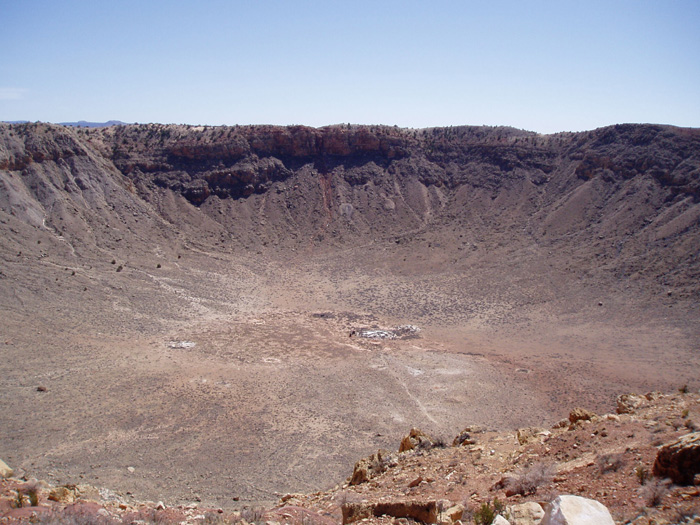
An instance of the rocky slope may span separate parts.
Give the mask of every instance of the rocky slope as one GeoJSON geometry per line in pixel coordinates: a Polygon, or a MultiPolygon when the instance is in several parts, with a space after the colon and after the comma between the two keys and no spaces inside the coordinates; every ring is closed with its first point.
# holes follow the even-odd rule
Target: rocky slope
{"type": "Polygon", "coordinates": [[[311,242],[326,247],[360,244],[381,237],[409,243],[418,232],[443,233],[468,251],[473,245],[496,249],[501,242],[568,252],[581,271],[641,279],[656,286],[674,287],[679,294],[697,297],[700,205],[700,131],[649,125],[620,125],[588,132],[544,136],[508,128],[463,127],[410,130],[378,126],[333,126],[324,128],[252,126],[240,127],[201,127],[166,125],[133,125],[91,129],[73,129],[43,124],[0,125],[0,168],[3,184],[0,209],[33,226],[53,228],[70,243],[115,247],[135,244],[135,237],[205,243],[221,247],[241,245],[251,248],[288,247],[311,242]]]}
{"type": "MultiPolygon", "coordinates": [[[[552,428],[523,428],[513,433],[495,432],[473,426],[467,427],[448,445],[415,429],[405,437],[397,451],[381,451],[357,463],[349,479],[328,492],[286,494],[274,508],[247,508],[234,512],[213,508],[194,502],[173,507],[160,502],[137,502],[129,492],[119,493],[86,485],[53,486],[25,478],[22,472],[4,472],[0,484],[0,518],[4,524],[28,521],[47,523],[319,523],[440,523],[485,523],[486,510],[499,510],[511,525],[565,523],[542,516],[558,495],[569,494],[603,503],[616,523],[651,524],[700,523],[700,436],[696,422],[700,417],[700,395],[693,393],[670,394],[620,395],[615,413],[598,416],[580,407],[552,428]]],[[[571,525],[589,522],[569,516],[571,525]]],[[[613,523],[602,518],[595,523],[613,523]]]]}

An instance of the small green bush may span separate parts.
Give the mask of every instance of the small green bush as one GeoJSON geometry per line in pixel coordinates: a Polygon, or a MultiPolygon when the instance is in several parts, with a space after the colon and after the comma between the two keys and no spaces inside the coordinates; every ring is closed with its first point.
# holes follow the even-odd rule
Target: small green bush
{"type": "Polygon", "coordinates": [[[482,503],[481,507],[476,511],[474,513],[473,517],[475,525],[490,525],[497,516],[502,513],[505,507],[503,503],[498,500],[498,498],[495,498],[492,504],[490,501],[482,503]]]}

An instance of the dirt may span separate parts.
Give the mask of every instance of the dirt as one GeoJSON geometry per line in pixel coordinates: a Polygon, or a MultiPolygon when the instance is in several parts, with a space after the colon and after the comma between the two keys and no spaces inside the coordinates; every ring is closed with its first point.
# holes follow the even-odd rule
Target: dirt
{"type": "MultiPolygon", "coordinates": [[[[0,478],[0,518],[9,524],[25,520],[130,523],[137,519],[150,523],[304,523],[325,524],[354,522],[353,515],[362,517],[362,510],[376,506],[377,512],[362,519],[362,523],[413,523],[406,516],[420,516],[410,509],[436,507],[439,521],[452,516],[447,522],[470,523],[484,506],[500,507],[503,515],[512,516],[518,505],[531,501],[544,507],[561,493],[593,499],[605,505],[616,522],[640,525],[679,523],[697,523],[700,518],[700,487],[691,485],[675,485],[652,475],[660,448],[691,432],[696,436],[700,417],[700,395],[690,393],[664,394],[652,392],[638,396],[619,413],[597,415],[580,408],[572,410],[569,417],[549,428],[528,428],[511,431],[494,431],[473,424],[458,435],[464,438],[451,444],[417,430],[423,440],[420,446],[397,454],[397,447],[378,452],[379,460],[368,475],[340,480],[331,490],[286,494],[266,507],[245,506],[240,510],[213,507],[206,503],[169,504],[137,500],[131,492],[122,493],[81,483],[56,486],[43,481],[0,478]]],[[[434,522],[424,513],[423,521],[434,522]]],[[[132,466],[126,472],[137,473],[132,466]]]]}
{"type": "Polygon", "coordinates": [[[380,448],[393,448],[412,426],[449,439],[469,423],[495,430],[552,425],[579,404],[600,413],[613,411],[617,394],[698,388],[698,277],[697,131],[662,127],[618,129],[551,137],[506,130],[470,128],[461,137],[431,138],[429,130],[364,130],[346,144],[333,135],[321,149],[302,150],[295,130],[266,135],[258,128],[244,129],[246,152],[221,154],[219,131],[161,127],[173,136],[158,150],[153,126],[78,131],[47,125],[3,125],[0,161],[0,338],[1,350],[0,458],[29,475],[55,483],[86,483],[169,504],[200,503],[227,509],[276,502],[283,493],[327,490],[349,475],[356,460],[380,448]],[[415,337],[384,339],[358,337],[362,330],[391,330],[408,324],[420,328],[415,337]],[[234,166],[241,177],[225,186],[218,174],[234,166]],[[191,191],[204,180],[210,194],[200,202],[191,191]],[[243,161],[250,162],[252,193],[245,191],[243,161]]]}

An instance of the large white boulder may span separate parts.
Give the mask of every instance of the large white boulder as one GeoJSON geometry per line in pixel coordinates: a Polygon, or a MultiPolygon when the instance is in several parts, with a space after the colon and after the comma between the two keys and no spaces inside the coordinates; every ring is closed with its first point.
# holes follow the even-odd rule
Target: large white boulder
{"type": "Polygon", "coordinates": [[[608,509],[604,505],[597,501],[577,496],[569,495],[559,496],[548,505],[540,525],[615,525],[608,509]]]}
{"type": "Polygon", "coordinates": [[[13,469],[10,468],[4,461],[0,459],[0,478],[8,478],[13,476],[13,469]]]}
{"type": "Polygon", "coordinates": [[[507,509],[511,525],[539,525],[541,522],[544,515],[544,511],[540,505],[536,502],[527,502],[510,506],[507,509]]]}

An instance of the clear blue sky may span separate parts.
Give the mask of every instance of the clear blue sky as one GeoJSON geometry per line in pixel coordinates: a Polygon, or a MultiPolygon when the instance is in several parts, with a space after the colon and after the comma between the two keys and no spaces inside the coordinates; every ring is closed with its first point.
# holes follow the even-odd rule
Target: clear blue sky
{"type": "Polygon", "coordinates": [[[468,124],[508,125],[545,133],[589,129],[622,122],[648,122],[700,127],[700,0],[680,0],[434,1],[328,0],[319,1],[43,0],[0,0],[0,120],[74,121],[78,120],[210,124],[302,124],[314,126],[345,122],[419,127],[468,124]]]}

